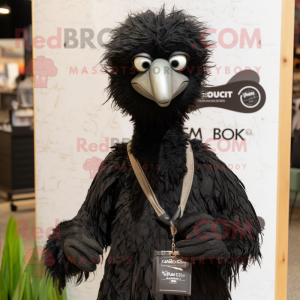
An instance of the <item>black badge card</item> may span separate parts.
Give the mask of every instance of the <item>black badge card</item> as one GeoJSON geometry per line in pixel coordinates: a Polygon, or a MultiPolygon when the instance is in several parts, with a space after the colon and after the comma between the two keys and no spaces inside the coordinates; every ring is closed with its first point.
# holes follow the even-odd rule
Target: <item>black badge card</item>
{"type": "Polygon", "coordinates": [[[153,283],[152,292],[155,294],[160,294],[183,295],[187,296],[191,295],[191,279],[192,267],[190,262],[185,261],[179,257],[175,257],[170,255],[171,251],[154,251],[153,268],[153,283]]]}

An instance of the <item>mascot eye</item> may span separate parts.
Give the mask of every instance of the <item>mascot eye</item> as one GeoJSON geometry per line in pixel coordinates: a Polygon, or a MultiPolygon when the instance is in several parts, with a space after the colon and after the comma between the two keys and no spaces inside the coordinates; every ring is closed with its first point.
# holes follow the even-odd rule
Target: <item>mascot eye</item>
{"type": "Polygon", "coordinates": [[[178,54],[176,52],[170,57],[169,62],[172,68],[176,71],[180,71],[184,70],[187,65],[188,61],[188,57],[187,54],[178,54]]]}
{"type": "Polygon", "coordinates": [[[144,72],[148,70],[149,69],[152,62],[153,61],[149,58],[142,56],[136,56],[133,61],[133,64],[136,70],[140,72],[144,72]]]}

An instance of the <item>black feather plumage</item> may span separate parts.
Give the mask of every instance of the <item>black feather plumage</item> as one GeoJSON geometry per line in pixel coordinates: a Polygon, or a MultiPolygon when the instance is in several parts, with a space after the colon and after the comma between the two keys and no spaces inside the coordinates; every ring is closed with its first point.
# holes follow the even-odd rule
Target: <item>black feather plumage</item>
{"type": "MultiPolygon", "coordinates": [[[[65,286],[67,280],[76,275],[79,282],[88,276],[87,270],[94,270],[96,264],[91,261],[88,266],[69,263],[66,254],[70,252],[88,257],[95,252],[102,255],[104,249],[110,246],[110,252],[105,264],[105,274],[100,287],[98,300],[174,300],[185,299],[226,300],[231,299],[230,292],[231,282],[235,282],[241,266],[246,271],[250,256],[255,260],[260,261],[260,226],[254,210],[240,181],[200,140],[189,140],[183,129],[184,122],[188,117],[188,112],[194,109],[205,83],[209,51],[202,44],[200,38],[205,26],[195,18],[182,11],[173,10],[169,15],[162,9],[157,13],[150,11],[138,14],[132,14],[112,32],[103,61],[110,76],[108,90],[115,106],[125,113],[131,115],[134,126],[131,149],[133,154],[144,167],[144,171],[162,207],[169,215],[173,215],[179,204],[183,178],[187,171],[185,151],[187,143],[191,143],[194,155],[194,178],[185,213],[182,219],[178,221],[178,228],[182,230],[183,235],[176,235],[178,245],[186,243],[185,234],[192,230],[195,221],[206,216],[212,222],[222,219],[230,228],[230,235],[221,241],[216,243],[211,236],[211,241],[219,246],[213,251],[225,260],[221,265],[216,258],[200,260],[193,265],[192,295],[186,298],[170,295],[152,295],[152,259],[154,250],[168,250],[171,246],[170,228],[157,221],[155,212],[138,183],[129,161],[126,144],[117,144],[101,165],[97,175],[90,188],[85,202],[74,219],[60,224],[49,239],[45,249],[47,275],[60,280],[60,289],[65,286]],[[168,107],[161,108],[155,102],[145,98],[133,89],[130,82],[135,75],[131,73],[131,58],[138,53],[145,52],[155,58],[168,58],[173,51],[186,51],[191,58],[184,73],[190,80],[186,89],[174,99],[168,107]],[[237,232],[235,219],[243,225],[250,219],[252,223],[252,238],[238,232],[235,238],[231,238],[233,231],[237,232]],[[227,255],[233,256],[233,263],[225,261],[227,255]],[[203,69],[198,75],[197,66],[203,69]],[[92,246],[90,239],[98,244],[92,246]],[[111,73],[113,67],[119,71],[111,73]],[[239,261],[240,256],[244,262],[239,261]]],[[[205,248],[209,257],[209,243],[202,247],[198,242],[195,254],[205,248]]],[[[217,232],[222,233],[226,228],[220,226],[217,232]]],[[[198,230],[207,230],[206,226],[198,230]]]]}

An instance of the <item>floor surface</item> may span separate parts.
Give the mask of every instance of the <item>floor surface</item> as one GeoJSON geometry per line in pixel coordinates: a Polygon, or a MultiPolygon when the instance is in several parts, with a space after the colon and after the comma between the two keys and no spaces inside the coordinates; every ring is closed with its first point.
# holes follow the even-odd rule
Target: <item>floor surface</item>
{"type": "Polygon", "coordinates": [[[288,268],[288,300],[300,300],[300,208],[295,208],[290,225],[289,230],[289,247],[288,268]]]}

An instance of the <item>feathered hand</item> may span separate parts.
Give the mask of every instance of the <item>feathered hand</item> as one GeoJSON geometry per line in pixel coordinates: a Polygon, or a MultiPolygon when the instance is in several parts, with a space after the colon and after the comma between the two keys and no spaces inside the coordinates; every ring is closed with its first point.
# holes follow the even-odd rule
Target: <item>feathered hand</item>
{"type": "Polygon", "coordinates": [[[75,232],[68,235],[64,242],[64,252],[66,257],[70,261],[81,270],[87,272],[92,272],[96,270],[96,264],[98,264],[100,260],[100,257],[103,253],[102,249],[89,232],[89,231],[82,227],[80,228],[77,227],[75,232]]]}
{"type": "Polygon", "coordinates": [[[180,219],[176,225],[179,234],[186,238],[177,242],[176,246],[181,256],[189,256],[193,257],[198,256],[205,258],[214,257],[221,257],[225,259],[231,255],[222,237],[226,231],[226,226],[213,226],[215,220],[212,216],[205,214],[195,213],[191,213],[185,215],[180,219]]]}

